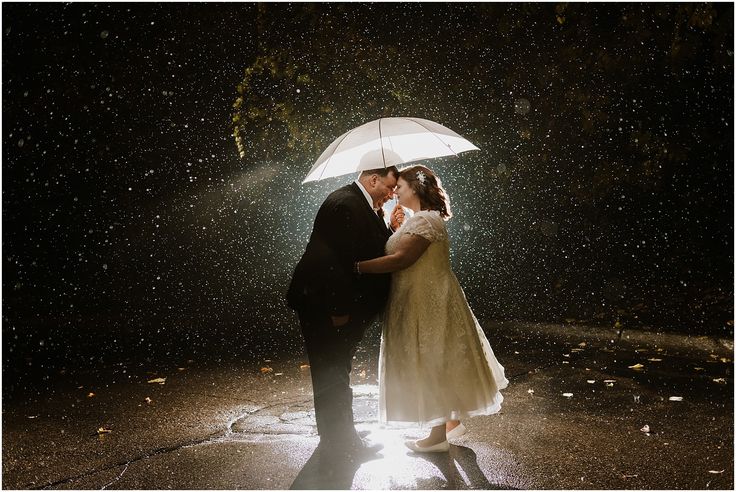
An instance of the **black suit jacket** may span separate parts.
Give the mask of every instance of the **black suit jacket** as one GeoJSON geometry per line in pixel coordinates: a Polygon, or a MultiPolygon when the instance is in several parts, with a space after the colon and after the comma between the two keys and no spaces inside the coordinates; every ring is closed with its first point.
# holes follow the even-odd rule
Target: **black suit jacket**
{"type": "Polygon", "coordinates": [[[297,311],[331,315],[357,314],[374,315],[382,309],[387,299],[390,283],[390,275],[357,275],[352,272],[354,262],[383,256],[385,245],[390,233],[382,219],[377,216],[355,182],[331,193],[322,204],[315,219],[313,230],[304,254],[295,269],[287,295],[288,305],[297,311]]]}

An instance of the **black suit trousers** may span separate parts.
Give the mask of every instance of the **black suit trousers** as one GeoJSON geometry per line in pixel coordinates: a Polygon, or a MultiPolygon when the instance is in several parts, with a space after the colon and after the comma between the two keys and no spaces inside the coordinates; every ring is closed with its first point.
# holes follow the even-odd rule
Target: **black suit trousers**
{"type": "Polygon", "coordinates": [[[346,325],[334,328],[330,315],[299,312],[299,318],[309,361],[314,395],[315,415],[318,430],[321,440],[332,442],[351,442],[358,438],[353,421],[352,401],[353,397],[350,381],[353,357],[364,334],[374,317],[352,317],[346,325]]]}

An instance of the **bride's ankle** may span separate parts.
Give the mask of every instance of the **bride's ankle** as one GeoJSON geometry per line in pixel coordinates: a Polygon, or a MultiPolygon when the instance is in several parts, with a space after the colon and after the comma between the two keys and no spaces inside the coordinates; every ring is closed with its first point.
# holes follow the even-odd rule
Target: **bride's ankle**
{"type": "Polygon", "coordinates": [[[446,424],[446,431],[448,432],[460,425],[460,421],[456,420],[457,421],[448,421],[446,424]]]}

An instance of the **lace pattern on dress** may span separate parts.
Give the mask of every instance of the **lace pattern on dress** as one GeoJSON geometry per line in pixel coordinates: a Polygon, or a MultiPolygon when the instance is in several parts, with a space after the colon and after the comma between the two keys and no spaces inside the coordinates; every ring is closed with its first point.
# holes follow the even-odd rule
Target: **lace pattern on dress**
{"type": "Polygon", "coordinates": [[[405,234],[411,234],[420,236],[432,242],[442,241],[446,239],[447,235],[444,222],[438,212],[434,211],[420,211],[415,214],[405,222],[401,232],[405,234]]]}

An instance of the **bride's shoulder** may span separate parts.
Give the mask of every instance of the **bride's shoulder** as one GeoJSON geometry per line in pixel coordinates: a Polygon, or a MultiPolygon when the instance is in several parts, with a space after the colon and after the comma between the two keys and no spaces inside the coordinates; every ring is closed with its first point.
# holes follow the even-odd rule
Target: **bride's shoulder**
{"type": "Polygon", "coordinates": [[[433,210],[422,210],[415,213],[412,217],[419,217],[434,224],[435,223],[443,223],[444,221],[441,216],[439,211],[433,210]]]}
{"type": "Polygon", "coordinates": [[[403,232],[411,234],[418,234],[432,241],[443,240],[447,235],[444,222],[438,211],[418,211],[408,218],[402,227],[403,232]]]}

